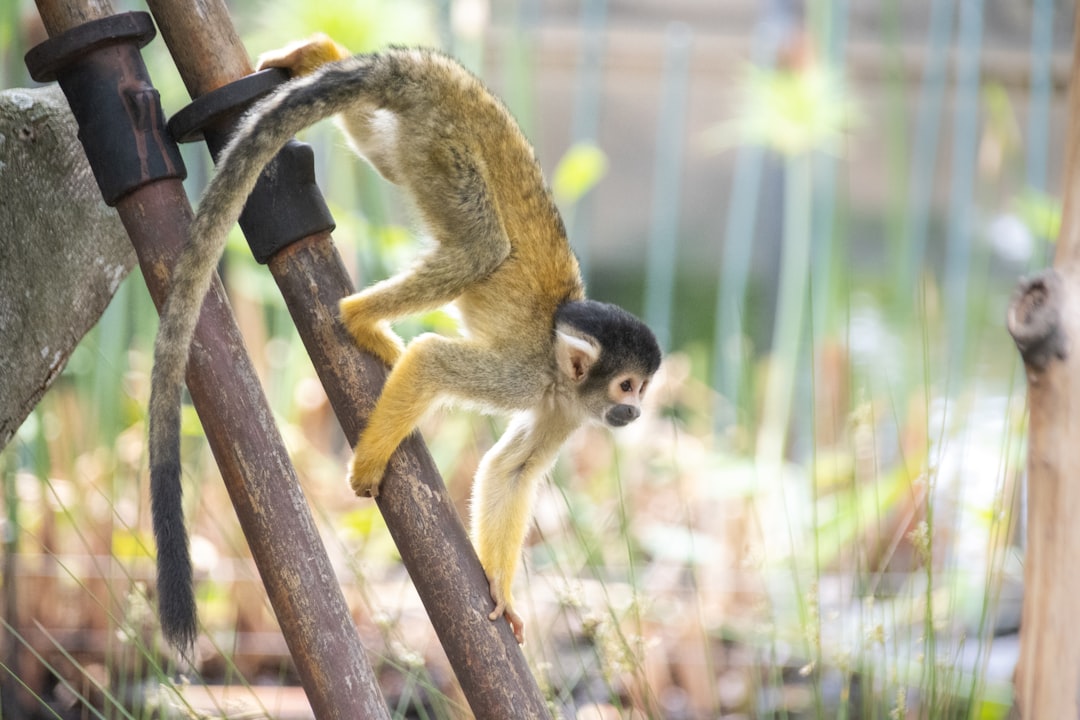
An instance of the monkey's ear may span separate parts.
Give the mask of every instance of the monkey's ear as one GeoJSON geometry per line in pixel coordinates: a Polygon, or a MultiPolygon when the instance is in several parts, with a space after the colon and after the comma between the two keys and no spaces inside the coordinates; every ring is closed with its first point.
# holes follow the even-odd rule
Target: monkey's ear
{"type": "Polygon", "coordinates": [[[556,329],[555,353],[558,369],[574,382],[579,382],[585,378],[589,370],[599,357],[599,348],[592,339],[569,333],[556,329]]]}

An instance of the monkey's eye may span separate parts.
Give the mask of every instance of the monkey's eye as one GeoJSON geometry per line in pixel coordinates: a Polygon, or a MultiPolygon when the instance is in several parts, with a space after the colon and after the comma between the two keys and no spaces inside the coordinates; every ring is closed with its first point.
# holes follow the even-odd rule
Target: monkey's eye
{"type": "Polygon", "coordinates": [[[630,379],[625,379],[620,385],[620,389],[624,392],[628,393],[632,391],[633,385],[630,379]]]}

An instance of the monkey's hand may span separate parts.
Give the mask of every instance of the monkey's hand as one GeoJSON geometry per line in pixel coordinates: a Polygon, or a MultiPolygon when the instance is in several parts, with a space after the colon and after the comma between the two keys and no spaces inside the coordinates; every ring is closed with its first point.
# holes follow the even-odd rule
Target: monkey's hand
{"type": "Polygon", "coordinates": [[[320,33],[303,40],[294,42],[280,49],[269,51],[260,55],[257,62],[257,69],[262,70],[269,68],[281,68],[287,70],[292,78],[310,74],[323,65],[350,56],[349,51],[324,34],[320,33]]]}
{"type": "Polygon", "coordinates": [[[386,462],[369,454],[363,452],[363,443],[357,445],[347,478],[350,485],[358,497],[367,497],[374,498],[378,496],[382,477],[386,468],[386,462]]]}
{"type": "Polygon", "coordinates": [[[520,616],[511,607],[512,601],[509,588],[510,582],[501,580],[498,573],[494,576],[488,573],[490,595],[495,603],[495,608],[488,616],[490,620],[496,621],[501,617],[505,616],[510,625],[515,638],[519,644],[524,644],[524,623],[520,616]]]}

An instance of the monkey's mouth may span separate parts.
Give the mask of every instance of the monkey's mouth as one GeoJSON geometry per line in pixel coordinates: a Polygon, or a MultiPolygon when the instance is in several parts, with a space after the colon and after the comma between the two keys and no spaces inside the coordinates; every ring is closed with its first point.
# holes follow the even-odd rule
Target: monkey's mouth
{"type": "Polygon", "coordinates": [[[609,409],[605,414],[605,422],[612,427],[622,427],[628,424],[640,416],[640,410],[636,406],[624,404],[620,404],[609,409]]]}

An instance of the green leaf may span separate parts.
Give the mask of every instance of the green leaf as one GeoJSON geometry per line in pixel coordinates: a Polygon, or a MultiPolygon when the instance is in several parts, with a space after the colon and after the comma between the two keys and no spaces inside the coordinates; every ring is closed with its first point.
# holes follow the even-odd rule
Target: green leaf
{"type": "Polygon", "coordinates": [[[607,158],[603,151],[592,143],[577,143],[570,148],[560,161],[556,168],[552,185],[554,195],[559,204],[571,204],[576,202],[587,192],[595,186],[607,172],[607,158]]]}
{"type": "Polygon", "coordinates": [[[111,551],[114,557],[123,559],[152,558],[153,554],[150,549],[154,545],[149,535],[128,529],[116,529],[112,535],[111,551]]]}
{"type": "Polygon", "coordinates": [[[1060,232],[1062,211],[1060,201],[1056,198],[1029,188],[1014,199],[1013,204],[1018,217],[1035,236],[1055,241],[1060,232]]]}
{"type": "Polygon", "coordinates": [[[842,136],[857,122],[858,112],[855,102],[849,96],[839,72],[823,65],[813,65],[797,70],[751,67],[745,72],[741,84],[742,97],[736,117],[707,131],[704,138],[707,146],[716,151],[738,144],[764,145],[786,155],[795,155],[814,149],[833,151],[839,146],[842,136]]]}
{"type": "Polygon", "coordinates": [[[184,404],[181,409],[181,434],[184,436],[202,436],[204,433],[199,417],[193,405],[188,404],[184,404]]]}

